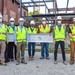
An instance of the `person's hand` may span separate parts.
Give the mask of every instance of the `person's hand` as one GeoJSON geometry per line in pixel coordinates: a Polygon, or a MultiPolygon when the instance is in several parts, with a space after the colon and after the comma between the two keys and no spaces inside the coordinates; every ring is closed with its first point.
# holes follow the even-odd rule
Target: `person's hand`
{"type": "Polygon", "coordinates": [[[15,42],[16,47],[17,46],[17,42],[15,42]]]}
{"type": "Polygon", "coordinates": [[[28,45],[28,42],[26,42],[26,45],[28,45]]]}
{"type": "Polygon", "coordinates": [[[53,44],[55,44],[55,40],[53,40],[53,44]]]}
{"type": "Polygon", "coordinates": [[[64,41],[65,45],[67,42],[65,39],[64,41]]]}

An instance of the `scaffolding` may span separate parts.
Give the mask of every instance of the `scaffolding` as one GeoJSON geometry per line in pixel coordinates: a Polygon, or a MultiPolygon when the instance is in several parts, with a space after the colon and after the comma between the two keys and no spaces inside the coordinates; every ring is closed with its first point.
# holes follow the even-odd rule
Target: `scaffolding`
{"type": "MultiPolygon", "coordinates": [[[[37,0],[32,0],[28,2],[22,2],[22,0],[20,0],[20,17],[23,17],[25,19],[35,18],[33,19],[37,18],[35,19],[39,18],[46,17],[46,18],[49,24],[51,21],[51,25],[53,23],[54,24],[55,23],[56,25],[56,18],[57,16],[68,17],[68,19],[69,17],[68,22],[72,22],[72,19],[75,15],[75,13],[66,13],[69,11],[75,11],[75,7],[71,8],[68,8],[69,2],[69,0],[67,0],[67,4],[65,8],[58,8],[57,1],[58,0],[39,0],[35,1],[37,0]],[[44,6],[45,6],[45,14],[41,14],[38,12],[37,14],[33,14],[32,16],[22,16],[22,6],[25,6],[25,8],[32,7],[34,8],[34,12],[35,11],[35,7],[41,7],[44,6]],[[53,4],[53,8],[50,9],[50,7],[49,9],[46,3],[50,3],[51,1],[53,4]],[[65,11],[65,13],[59,13],[59,11],[65,11]],[[47,9],[48,13],[46,13],[46,11],[47,9]],[[52,13],[51,14],[51,12],[52,12],[52,13]]],[[[64,23],[66,21],[67,23],[67,20],[64,20],[64,23]]],[[[40,8],[39,8],[39,10],[40,12],[40,8]]]]}

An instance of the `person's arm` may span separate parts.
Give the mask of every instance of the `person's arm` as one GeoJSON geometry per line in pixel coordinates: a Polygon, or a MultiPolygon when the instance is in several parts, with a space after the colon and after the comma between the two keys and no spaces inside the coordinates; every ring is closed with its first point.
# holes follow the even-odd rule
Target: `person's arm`
{"type": "Polygon", "coordinates": [[[72,33],[70,27],[68,32],[69,36],[69,37],[73,39],[72,33]]]}
{"type": "Polygon", "coordinates": [[[14,41],[15,45],[17,45],[16,36],[16,29],[14,29],[14,41]]]}
{"type": "Polygon", "coordinates": [[[50,34],[53,30],[50,26],[50,30],[49,32],[50,34]]]}
{"type": "Polygon", "coordinates": [[[38,31],[36,32],[40,33],[40,28],[38,26],[38,31]]]}
{"type": "Polygon", "coordinates": [[[6,43],[8,43],[8,34],[9,30],[7,26],[6,31],[6,43]]]}
{"type": "Polygon", "coordinates": [[[64,26],[65,30],[65,36],[64,43],[66,43],[66,35],[67,37],[66,30],[66,26],[64,26]]]}
{"type": "Polygon", "coordinates": [[[55,45],[55,31],[54,33],[55,26],[53,29],[53,42],[55,45]]]}

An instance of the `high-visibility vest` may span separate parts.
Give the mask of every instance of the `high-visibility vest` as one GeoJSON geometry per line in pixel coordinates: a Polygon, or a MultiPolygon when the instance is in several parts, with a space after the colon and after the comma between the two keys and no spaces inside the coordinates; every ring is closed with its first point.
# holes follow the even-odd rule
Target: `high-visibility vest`
{"type": "Polygon", "coordinates": [[[14,34],[14,31],[11,26],[8,26],[8,33],[10,34],[14,34]]]}
{"type": "Polygon", "coordinates": [[[50,26],[48,25],[47,24],[45,30],[41,24],[39,27],[41,33],[45,32],[43,33],[49,33],[50,31],[50,26]]]}
{"type": "Polygon", "coordinates": [[[28,34],[37,34],[37,28],[35,28],[34,27],[33,32],[29,26],[28,30],[28,34]]]}
{"type": "Polygon", "coordinates": [[[74,26],[70,26],[70,30],[71,28],[72,35],[74,39],[70,38],[70,41],[74,41],[75,37],[75,26],[73,25],[74,26]]]}
{"type": "Polygon", "coordinates": [[[17,42],[26,42],[26,29],[27,28],[23,27],[21,32],[19,25],[16,29],[16,36],[17,40],[16,38],[17,42]]]}
{"type": "Polygon", "coordinates": [[[64,41],[65,37],[65,33],[66,29],[65,26],[62,25],[60,30],[59,31],[58,26],[55,26],[54,30],[55,38],[54,36],[55,41],[64,41]]]}
{"type": "Polygon", "coordinates": [[[6,34],[7,28],[3,23],[2,28],[0,28],[0,40],[6,40],[6,34]]]}

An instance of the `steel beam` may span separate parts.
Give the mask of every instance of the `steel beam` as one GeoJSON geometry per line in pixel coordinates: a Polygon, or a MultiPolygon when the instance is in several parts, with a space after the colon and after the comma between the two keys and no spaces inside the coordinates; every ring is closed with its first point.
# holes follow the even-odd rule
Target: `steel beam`
{"type": "MultiPolygon", "coordinates": [[[[58,11],[66,11],[66,8],[58,8],[58,11]]],[[[75,9],[75,8],[68,8],[67,12],[68,11],[74,11],[75,9]]],[[[49,9],[50,12],[52,12],[56,9],[49,9]]]]}
{"type": "Polygon", "coordinates": [[[62,16],[75,16],[75,13],[56,13],[56,15],[54,14],[42,14],[36,15],[32,15],[32,17],[39,17],[37,18],[42,17],[49,17],[62,16]]]}
{"type": "Polygon", "coordinates": [[[20,18],[22,15],[22,0],[20,0],[20,18]]]}
{"type": "Polygon", "coordinates": [[[69,0],[67,0],[66,12],[67,13],[68,8],[69,0]]]}
{"type": "MultiPolygon", "coordinates": [[[[54,0],[47,0],[44,2],[54,2],[54,0]]],[[[33,2],[22,2],[22,4],[26,4],[31,3],[33,2]]],[[[33,1],[36,3],[40,3],[38,2],[43,3],[43,1],[42,1],[33,1]]]]}
{"type": "Polygon", "coordinates": [[[26,6],[25,4],[25,7],[35,7],[44,6],[46,5],[43,4],[39,5],[28,5],[26,6]]]}
{"type": "Polygon", "coordinates": [[[57,1],[55,0],[55,6],[57,12],[58,10],[57,1]]]}

